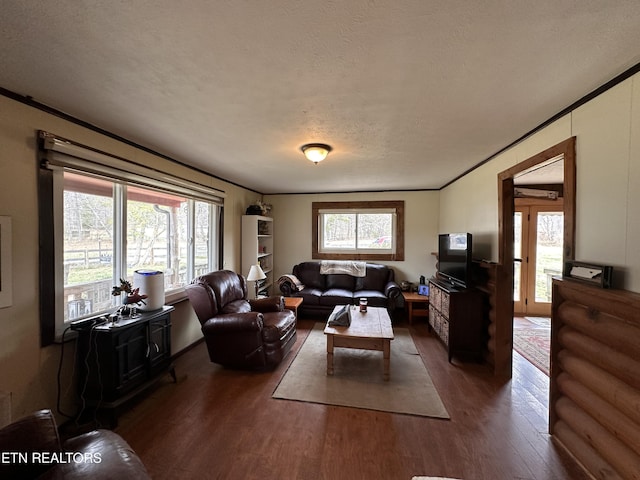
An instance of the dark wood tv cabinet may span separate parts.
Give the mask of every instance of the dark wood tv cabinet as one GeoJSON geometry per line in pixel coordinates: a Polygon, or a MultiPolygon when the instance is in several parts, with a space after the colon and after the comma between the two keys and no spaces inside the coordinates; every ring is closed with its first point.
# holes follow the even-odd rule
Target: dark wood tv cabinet
{"type": "Polygon", "coordinates": [[[144,391],[157,381],[160,375],[168,372],[176,380],[174,368],[171,359],[171,325],[170,314],[175,307],[165,306],[161,309],[150,312],[144,312],[135,319],[124,318],[113,324],[107,323],[78,330],[76,365],[78,384],[78,393],[82,406],[109,411],[111,415],[111,422],[116,423],[116,408],[144,391]]]}
{"type": "Polygon", "coordinates": [[[459,288],[433,277],[429,282],[429,326],[436,334],[444,344],[447,350],[449,363],[454,356],[466,359],[471,359],[482,362],[485,339],[483,320],[483,306],[481,292],[472,288],[459,288]]]}

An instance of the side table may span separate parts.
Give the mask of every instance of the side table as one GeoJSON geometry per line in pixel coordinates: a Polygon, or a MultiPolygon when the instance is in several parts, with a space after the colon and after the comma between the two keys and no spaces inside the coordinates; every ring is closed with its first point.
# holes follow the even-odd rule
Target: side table
{"type": "Polygon", "coordinates": [[[416,293],[410,292],[402,292],[403,298],[408,311],[408,318],[409,324],[412,324],[414,316],[417,317],[428,317],[429,311],[429,297],[424,295],[420,295],[416,293]],[[419,305],[419,308],[415,308],[416,305],[419,305]]]}
{"type": "Polygon", "coordinates": [[[303,302],[303,298],[297,297],[284,297],[285,308],[290,310],[294,312],[295,317],[297,322],[298,317],[298,313],[297,312],[298,308],[303,302]]]}

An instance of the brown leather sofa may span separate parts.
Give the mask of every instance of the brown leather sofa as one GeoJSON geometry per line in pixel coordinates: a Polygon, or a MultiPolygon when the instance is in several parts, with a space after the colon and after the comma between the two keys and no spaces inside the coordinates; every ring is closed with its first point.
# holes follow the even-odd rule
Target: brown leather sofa
{"type": "Polygon", "coordinates": [[[305,316],[328,317],[336,305],[357,304],[360,298],[367,298],[368,306],[381,307],[386,307],[392,318],[396,305],[396,301],[401,294],[401,289],[395,281],[394,270],[386,265],[367,263],[365,277],[356,277],[346,274],[321,274],[321,261],[308,261],[297,264],[293,268],[292,275],[285,275],[279,279],[279,287],[282,294],[286,296],[303,298],[303,302],[298,310],[300,315],[305,316]]]}
{"type": "Polygon", "coordinates": [[[284,358],[291,349],[296,339],[296,318],[292,311],[284,309],[284,298],[279,296],[247,301],[247,284],[245,278],[232,271],[223,270],[206,274],[195,279],[191,284],[186,286],[187,293],[201,325],[211,361],[231,368],[255,368],[276,366],[284,358]]]}
{"type": "Polygon", "coordinates": [[[0,462],[0,479],[90,479],[95,480],[120,478],[125,479],[151,479],[140,459],[122,437],[112,431],[99,429],[61,442],[54,416],[50,410],[41,410],[0,429],[0,454],[3,458],[0,462]]]}

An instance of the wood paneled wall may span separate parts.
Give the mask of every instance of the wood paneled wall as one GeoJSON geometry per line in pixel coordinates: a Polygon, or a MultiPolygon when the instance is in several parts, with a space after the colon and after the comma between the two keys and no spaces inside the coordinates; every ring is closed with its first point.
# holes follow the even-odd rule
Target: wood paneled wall
{"type": "Polygon", "coordinates": [[[551,382],[549,431],[596,479],[640,479],[640,294],[619,290],[608,290],[575,281],[555,279],[553,285],[551,382]]]}
{"type": "Polygon", "coordinates": [[[484,307],[485,309],[484,316],[486,320],[487,336],[487,340],[485,356],[485,360],[495,368],[496,332],[496,315],[498,299],[496,293],[497,265],[493,263],[477,262],[473,262],[476,287],[482,292],[484,297],[484,307]]]}
{"type": "Polygon", "coordinates": [[[493,367],[495,375],[510,378],[512,374],[513,320],[513,302],[512,298],[513,286],[508,270],[498,264],[489,262],[474,261],[474,277],[475,287],[485,294],[485,314],[487,333],[487,342],[485,359],[493,367]]]}

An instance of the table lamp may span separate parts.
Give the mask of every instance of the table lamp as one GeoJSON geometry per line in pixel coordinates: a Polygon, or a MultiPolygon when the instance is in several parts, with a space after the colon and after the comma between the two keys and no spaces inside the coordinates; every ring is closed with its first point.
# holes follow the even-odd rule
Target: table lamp
{"type": "Polygon", "coordinates": [[[255,287],[255,298],[258,298],[258,292],[259,290],[258,285],[258,281],[266,278],[265,274],[259,265],[252,265],[248,274],[247,279],[249,281],[254,281],[255,287]]]}

